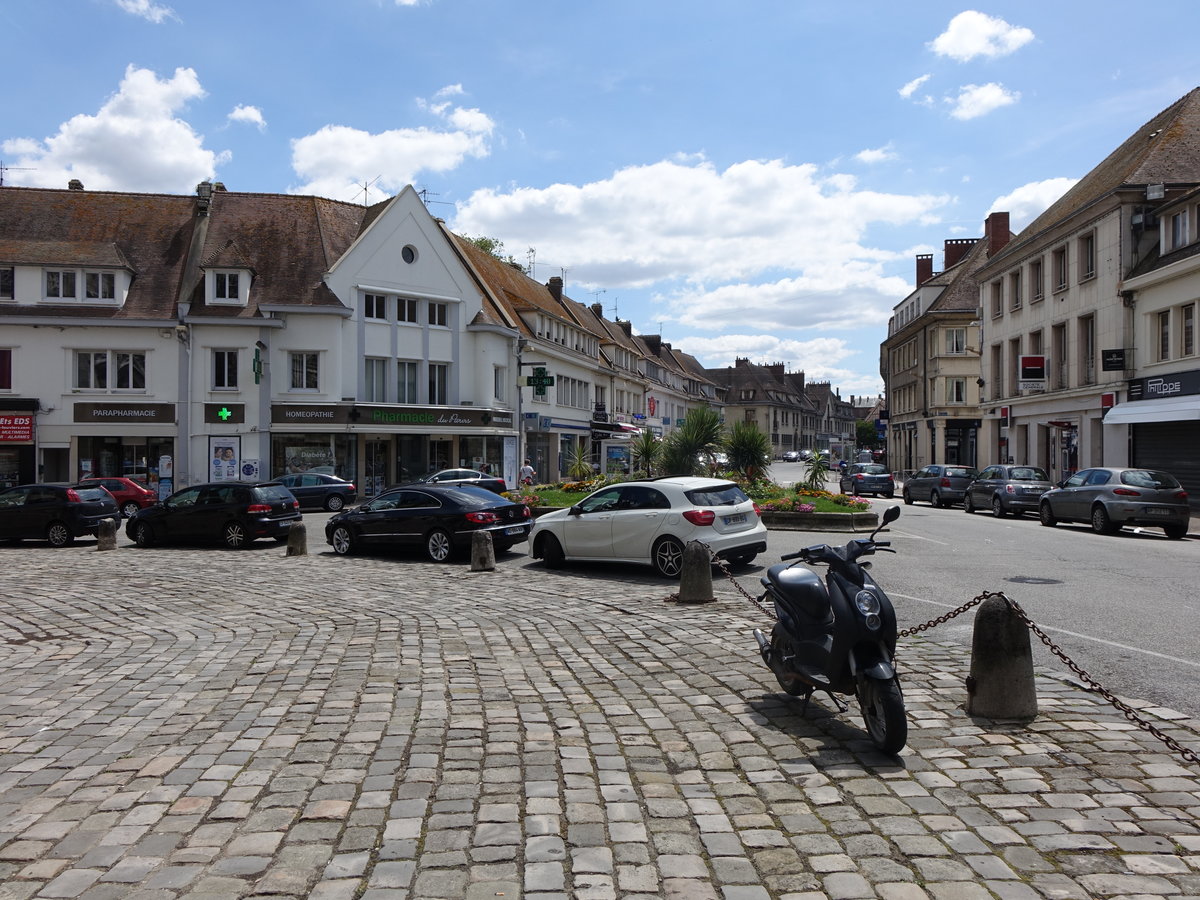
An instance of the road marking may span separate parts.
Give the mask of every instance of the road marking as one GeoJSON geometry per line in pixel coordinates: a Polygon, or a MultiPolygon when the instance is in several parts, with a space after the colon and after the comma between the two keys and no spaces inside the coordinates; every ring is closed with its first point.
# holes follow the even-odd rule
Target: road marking
{"type": "Polygon", "coordinates": [[[948,542],[941,541],[925,536],[894,529],[888,528],[886,533],[927,541],[944,546],[951,546],[948,542]]]}
{"type": "MultiPolygon", "coordinates": [[[[1051,632],[1101,644],[1113,648],[1143,654],[1192,667],[1200,668],[1200,661],[1184,659],[1153,651],[1083,634],[1065,629],[1042,625],[1038,622],[1038,627],[1045,632],[1051,632]]],[[[937,606],[948,609],[958,608],[953,604],[948,604],[919,597],[892,592],[888,592],[889,596],[893,596],[937,606]]]]}

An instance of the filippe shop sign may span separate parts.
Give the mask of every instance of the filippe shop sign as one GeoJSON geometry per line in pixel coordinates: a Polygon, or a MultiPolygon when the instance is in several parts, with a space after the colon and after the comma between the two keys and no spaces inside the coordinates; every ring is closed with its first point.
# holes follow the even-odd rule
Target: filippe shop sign
{"type": "Polygon", "coordinates": [[[513,411],[467,408],[425,407],[395,407],[360,405],[276,405],[272,406],[272,424],[302,426],[323,425],[372,427],[409,426],[430,429],[459,428],[514,428],[515,418],[513,411]]]}
{"type": "Polygon", "coordinates": [[[1200,394],[1200,370],[1189,370],[1168,375],[1138,378],[1129,381],[1128,397],[1129,401],[1156,399],[1182,395],[1200,394]]]}

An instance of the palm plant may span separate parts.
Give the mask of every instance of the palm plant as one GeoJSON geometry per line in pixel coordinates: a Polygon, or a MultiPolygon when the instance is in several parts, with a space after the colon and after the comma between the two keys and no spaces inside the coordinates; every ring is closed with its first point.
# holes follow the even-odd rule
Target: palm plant
{"type": "Polygon", "coordinates": [[[683,423],[668,435],[663,444],[661,467],[670,475],[696,475],[700,469],[702,457],[710,456],[719,449],[721,440],[721,424],[719,416],[715,410],[709,407],[690,409],[683,423]]]}
{"type": "Polygon", "coordinates": [[[647,477],[652,477],[657,464],[662,452],[662,445],[658,437],[645,428],[635,437],[630,441],[630,446],[633,468],[638,471],[645,472],[647,477]]]}
{"type": "Polygon", "coordinates": [[[738,472],[748,481],[754,481],[762,475],[770,464],[771,454],[771,446],[769,438],[753,422],[737,421],[724,440],[724,446],[731,467],[738,472]]]}
{"type": "Polygon", "coordinates": [[[586,443],[580,442],[572,447],[567,456],[567,473],[570,478],[577,480],[585,480],[591,478],[594,474],[589,452],[586,443]]]}
{"type": "Polygon", "coordinates": [[[807,463],[806,476],[804,482],[805,486],[815,490],[824,490],[826,486],[826,481],[829,470],[829,458],[819,451],[814,451],[807,463]]]}

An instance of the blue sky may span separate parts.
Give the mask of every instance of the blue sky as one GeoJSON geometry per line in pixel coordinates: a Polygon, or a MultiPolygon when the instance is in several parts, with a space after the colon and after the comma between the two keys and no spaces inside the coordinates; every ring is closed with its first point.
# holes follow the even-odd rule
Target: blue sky
{"type": "Polygon", "coordinates": [[[912,290],[915,254],[933,252],[939,270],[944,239],[978,236],[990,210],[1008,210],[1017,231],[1149,118],[1200,83],[1200,61],[1189,35],[1200,18],[1194,0],[1161,0],[1143,8],[1114,2],[887,3],[531,0],[239,0],[4,0],[0,17],[7,44],[0,71],[6,90],[0,145],[4,184],[61,187],[77,177],[90,189],[187,193],[209,178],[237,191],[313,193],[351,202],[376,202],[410,184],[427,191],[429,209],[461,234],[495,237],[541,281],[560,274],[570,295],[719,367],[739,358],[778,363],[856,395],[881,391],[878,351],[892,306],[912,290]]]}

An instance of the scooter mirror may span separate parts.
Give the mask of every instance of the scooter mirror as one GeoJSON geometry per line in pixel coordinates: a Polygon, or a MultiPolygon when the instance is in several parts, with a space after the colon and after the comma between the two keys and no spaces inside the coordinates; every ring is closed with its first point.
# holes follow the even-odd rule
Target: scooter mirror
{"type": "Polygon", "coordinates": [[[893,506],[888,508],[885,512],[882,520],[884,524],[887,524],[894,521],[900,517],[900,506],[893,506]]]}

